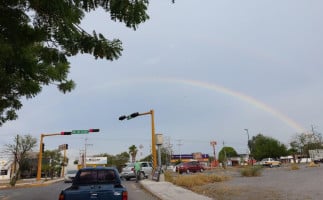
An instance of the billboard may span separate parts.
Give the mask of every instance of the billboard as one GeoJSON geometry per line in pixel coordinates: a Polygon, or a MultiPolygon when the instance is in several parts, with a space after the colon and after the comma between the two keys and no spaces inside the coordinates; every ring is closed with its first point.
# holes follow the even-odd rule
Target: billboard
{"type": "Polygon", "coordinates": [[[86,164],[90,164],[97,165],[107,164],[107,157],[87,157],[86,160],[86,164]]]}

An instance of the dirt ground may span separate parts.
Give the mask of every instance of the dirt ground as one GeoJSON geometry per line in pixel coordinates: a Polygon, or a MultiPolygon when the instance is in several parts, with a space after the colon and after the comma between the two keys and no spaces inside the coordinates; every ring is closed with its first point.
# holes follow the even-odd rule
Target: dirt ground
{"type": "Polygon", "coordinates": [[[323,199],[323,166],[311,167],[304,164],[297,170],[292,170],[289,165],[276,168],[264,168],[260,177],[241,177],[239,169],[231,170],[224,170],[217,172],[220,174],[225,174],[231,177],[229,181],[214,183],[194,188],[197,192],[205,195],[217,200],[256,200],[260,199],[269,200],[319,200],[323,199]]]}

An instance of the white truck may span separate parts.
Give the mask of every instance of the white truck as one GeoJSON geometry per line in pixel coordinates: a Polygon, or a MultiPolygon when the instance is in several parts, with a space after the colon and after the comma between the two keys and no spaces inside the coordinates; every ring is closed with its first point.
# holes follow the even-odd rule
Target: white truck
{"type": "Polygon", "coordinates": [[[314,150],[309,150],[309,155],[312,160],[313,161],[315,162],[313,163],[319,163],[319,162],[323,163],[323,149],[316,149],[314,150]]]}

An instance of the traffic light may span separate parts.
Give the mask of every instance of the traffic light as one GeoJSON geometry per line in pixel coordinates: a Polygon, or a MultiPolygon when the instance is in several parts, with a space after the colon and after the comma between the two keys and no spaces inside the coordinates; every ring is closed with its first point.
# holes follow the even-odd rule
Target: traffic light
{"type": "Polygon", "coordinates": [[[127,116],[127,120],[134,118],[140,115],[138,114],[140,113],[136,112],[134,113],[130,114],[132,115],[127,116]]]}
{"type": "Polygon", "coordinates": [[[42,153],[44,153],[44,149],[45,145],[46,144],[42,143],[42,153]]]}
{"type": "Polygon", "coordinates": [[[121,121],[127,118],[125,115],[123,115],[119,117],[119,121],[120,119],[121,121]]]}
{"type": "Polygon", "coordinates": [[[73,133],[71,132],[61,132],[61,135],[71,135],[73,133]]]}
{"type": "Polygon", "coordinates": [[[99,132],[101,130],[99,129],[90,129],[87,131],[92,132],[99,132]]]}

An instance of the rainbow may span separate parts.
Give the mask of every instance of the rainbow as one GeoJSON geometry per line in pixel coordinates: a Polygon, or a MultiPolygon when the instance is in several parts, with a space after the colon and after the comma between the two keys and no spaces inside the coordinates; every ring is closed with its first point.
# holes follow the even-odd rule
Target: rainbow
{"type": "MultiPolygon", "coordinates": [[[[227,88],[213,83],[211,83],[195,80],[184,79],[164,77],[160,77],[156,78],[148,78],[134,79],[128,80],[125,82],[164,82],[175,83],[184,85],[188,85],[218,92],[236,98],[249,104],[272,115],[281,121],[286,124],[297,132],[302,133],[306,132],[304,128],[293,120],[293,119],[264,103],[252,97],[247,95],[227,88]]],[[[122,84],[123,81],[114,84],[122,84]]]]}

